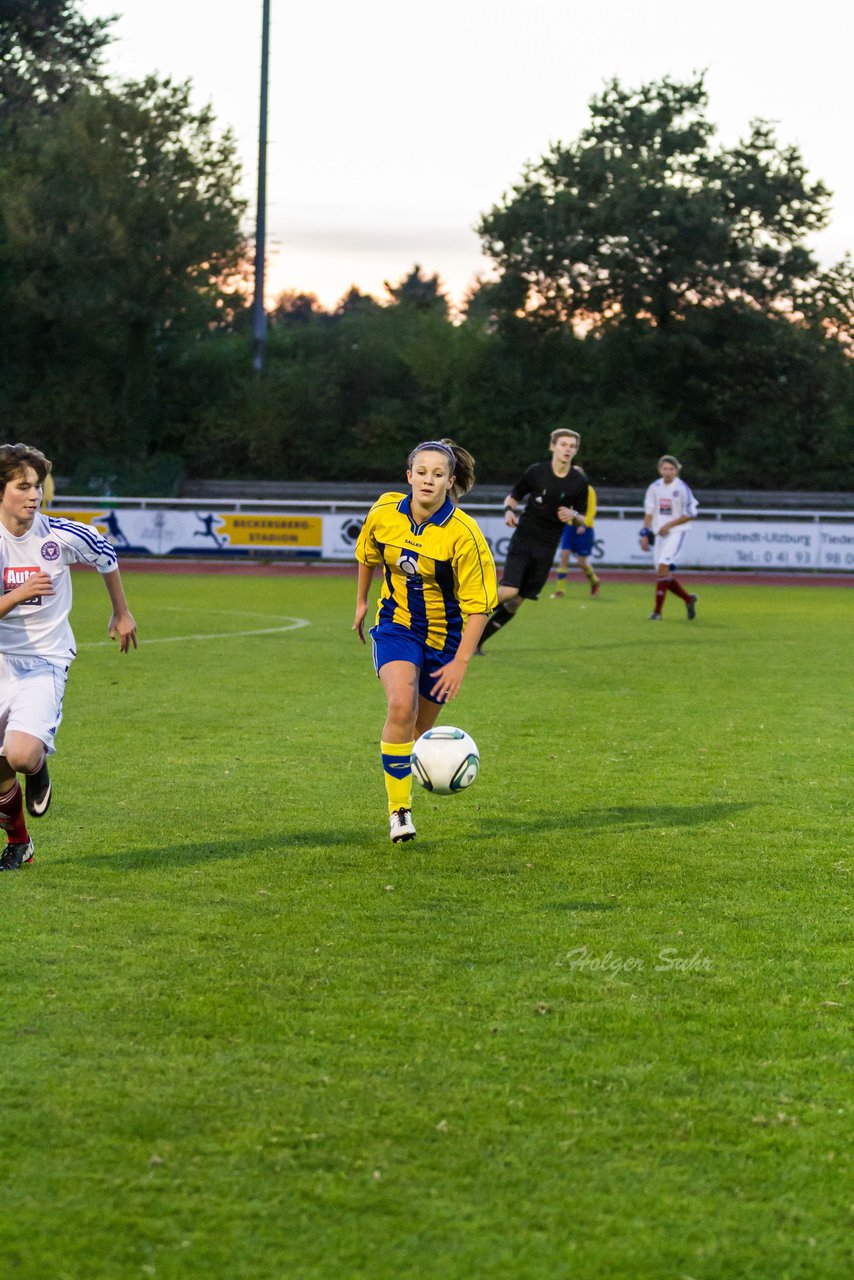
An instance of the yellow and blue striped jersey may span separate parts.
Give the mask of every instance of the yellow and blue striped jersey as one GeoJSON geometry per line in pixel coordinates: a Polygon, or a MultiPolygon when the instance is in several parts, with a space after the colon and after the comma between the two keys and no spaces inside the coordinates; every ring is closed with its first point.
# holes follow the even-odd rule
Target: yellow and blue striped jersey
{"type": "Polygon", "coordinates": [[[460,640],[467,615],[489,613],[497,606],[497,582],[493,556],[475,520],[455,506],[449,498],[425,523],[417,524],[411,514],[411,494],[384,493],[369,511],[355,549],[356,559],[367,566],[381,568],[383,578],[376,623],[391,622],[409,629],[431,648],[439,650],[460,640]]]}

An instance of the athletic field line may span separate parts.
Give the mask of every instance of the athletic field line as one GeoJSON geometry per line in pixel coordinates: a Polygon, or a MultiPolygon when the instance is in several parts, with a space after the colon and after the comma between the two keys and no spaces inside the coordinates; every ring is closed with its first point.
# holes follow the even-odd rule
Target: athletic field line
{"type": "MultiPolygon", "coordinates": [[[[288,620],[286,625],[264,628],[229,631],[208,634],[199,633],[160,637],[143,637],[142,643],[146,646],[163,643],[176,643],[184,641],[206,641],[285,633],[312,625],[309,620],[282,615],[288,620]]],[[[111,647],[117,644],[117,640],[109,640],[83,642],[77,646],[79,649],[99,647],[111,647]]]]}

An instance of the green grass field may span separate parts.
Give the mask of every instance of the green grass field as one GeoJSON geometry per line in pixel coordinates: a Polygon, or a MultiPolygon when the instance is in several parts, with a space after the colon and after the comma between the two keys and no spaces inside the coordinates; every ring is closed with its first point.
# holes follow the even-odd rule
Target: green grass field
{"type": "Polygon", "coordinates": [[[2,877],[4,1086],[0,1108],[6,1192],[0,1223],[0,1275],[28,1280],[281,1280],[665,1280],[836,1280],[853,1272],[850,810],[850,593],[842,590],[702,586],[696,624],[671,597],[662,626],[647,625],[652,585],[609,585],[591,602],[576,580],[566,600],[531,605],[472,667],[460,699],[443,717],[473,733],[482,753],[482,777],[460,798],[416,797],[417,841],[391,846],[377,748],[385,705],[367,653],[350,633],[355,585],[346,579],[128,574],[142,648],[125,659],[104,642],[108,598],[93,573],[76,574],[74,624],[81,650],[69,682],[50,815],[32,827],[38,853],[32,867],[2,877]]]}

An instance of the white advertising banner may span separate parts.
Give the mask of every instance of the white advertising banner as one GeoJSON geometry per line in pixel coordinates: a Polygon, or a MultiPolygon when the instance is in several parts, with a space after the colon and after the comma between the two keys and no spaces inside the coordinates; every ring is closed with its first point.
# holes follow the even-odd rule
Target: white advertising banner
{"type": "Polygon", "coordinates": [[[254,553],[289,553],[301,557],[321,557],[326,516],[319,513],[284,514],[279,512],[228,511],[218,512],[207,509],[123,508],[110,509],[93,506],[87,509],[48,510],[48,515],[59,515],[93,524],[108,537],[119,553],[186,556],[211,555],[246,555],[254,553]]]}
{"type": "MultiPolygon", "coordinates": [[[[817,568],[854,571],[854,523],[822,523],[812,520],[776,520],[758,519],[718,520],[700,517],[690,525],[680,561],[684,567],[800,570],[817,568]]],[[[595,540],[591,560],[604,566],[651,567],[654,554],[640,550],[639,539],[642,518],[601,517],[595,523],[595,540]]],[[[503,563],[512,531],[506,527],[501,517],[487,517],[479,521],[498,563],[503,563]]]]}
{"type": "MultiPolygon", "coordinates": [[[[274,554],[351,561],[364,513],[330,514],[318,509],[304,513],[155,508],[96,506],[49,511],[94,525],[108,537],[119,553],[185,556],[274,554]]],[[[680,562],[684,567],[800,570],[819,569],[854,572],[854,522],[800,518],[759,518],[716,519],[706,516],[691,523],[680,562]]],[[[596,521],[592,563],[605,566],[652,567],[652,553],[642,553],[639,544],[640,516],[603,516],[596,521]]],[[[512,533],[500,514],[488,515],[473,511],[499,565],[504,562],[512,533]]]]}
{"type": "Polygon", "coordinates": [[[826,569],[854,572],[854,521],[847,523],[823,522],[817,526],[819,541],[819,567],[826,569]]]}
{"type": "Polygon", "coordinates": [[[323,540],[323,559],[340,560],[353,560],[355,546],[364,520],[364,514],[348,514],[326,515],[324,519],[323,540]]]}

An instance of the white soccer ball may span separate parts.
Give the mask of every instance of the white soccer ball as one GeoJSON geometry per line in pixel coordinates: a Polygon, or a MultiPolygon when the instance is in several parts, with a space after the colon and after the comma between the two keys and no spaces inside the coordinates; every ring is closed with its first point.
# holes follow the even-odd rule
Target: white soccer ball
{"type": "Polygon", "coordinates": [[[413,776],[427,790],[440,795],[456,794],[470,786],[478,776],[480,761],[478,749],[473,739],[461,729],[450,726],[438,726],[425,732],[415,743],[411,759],[413,776]]]}

